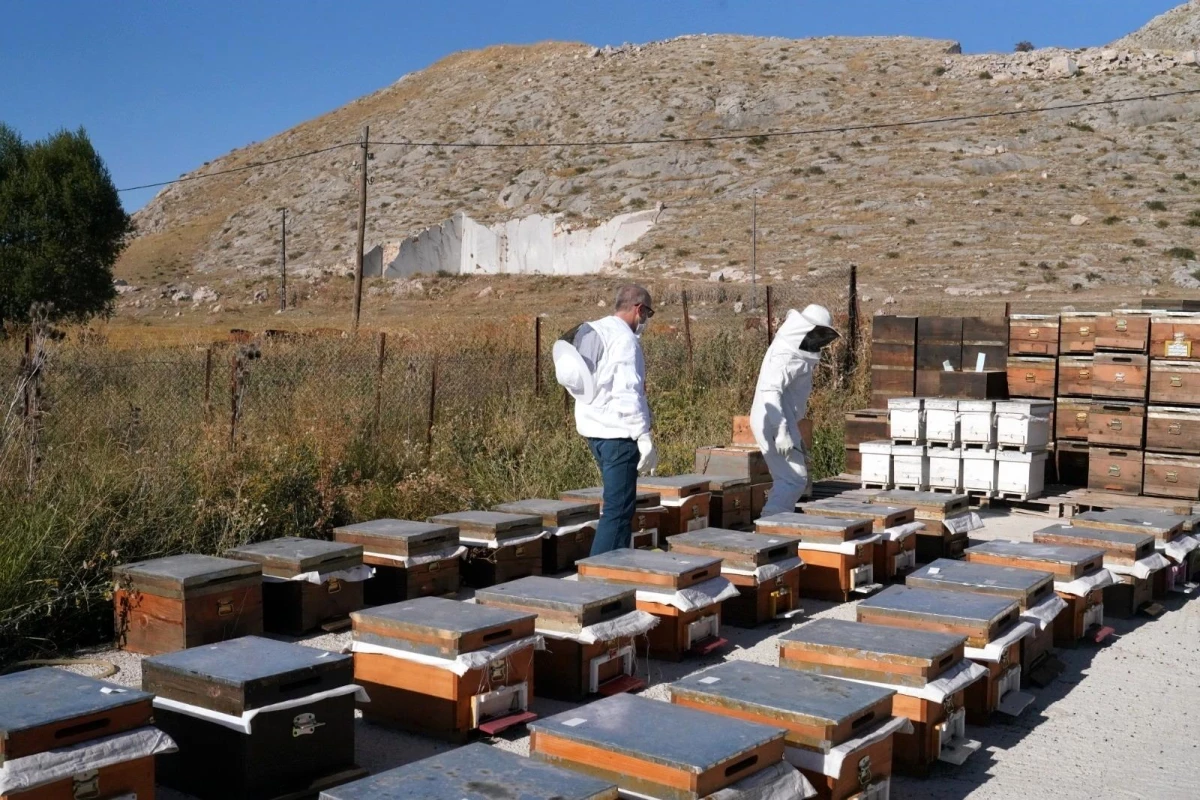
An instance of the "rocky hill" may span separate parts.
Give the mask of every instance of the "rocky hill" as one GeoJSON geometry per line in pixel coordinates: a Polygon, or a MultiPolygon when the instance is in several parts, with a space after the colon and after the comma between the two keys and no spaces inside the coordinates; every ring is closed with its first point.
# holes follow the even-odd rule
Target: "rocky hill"
{"type": "MultiPolygon", "coordinates": [[[[758,195],[758,271],[770,281],[819,281],[823,271],[856,263],[870,301],[988,296],[1016,301],[1078,295],[1117,298],[1198,288],[1194,250],[1200,249],[1200,94],[1026,115],[1029,109],[1200,89],[1194,39],[1200,8],[1193,3],[1156,19],[1141,32],[1101,49],[962,56],[954,42],[901,38],[829,38],[797,40],[732,36],[687,36],[663,42],[598,49],[564,42],[458,53],[330,113],[201,166],[195,176],[354,141],[369,123],[373,145],[366,244],[387,247],[461,212],[488,226],[535,214],[559,214],[563,226],[593,227],[620,213],[662,207],[651,230],[628,247],[628,271],[660,277],[743,280],[749,271],[752,199],[758,195]],[[410,146],[404,142],[561,143],[555,146],[505,149],[410,146]],[[684,143],[686,137],[844,128],[854,130],[684,143]],[[1000,115],[986,119],[900,127],[857,127],[978,114],[1000,115]],[[651,140],[639,145],[570,144],[615,139],[651,140]]],[[[165,308],[243,310],[267,301],[277,258],[277,209],[289,209],[289,260],[295,285],[328,281],[352,266],[357,212],[355,146],[166,188],[135,217],[140,234],[120,263],[123,313],[158,317],[165,308]]]]}
{"type": "Polygon", "coordinates": [[[1200,48],[1200,0],[1190,1],[1154,18],[1141,29],[1113,43],[1109,47],[1131,49],[1155,49],[1173,51],[1195,50],[1200,48]]]}

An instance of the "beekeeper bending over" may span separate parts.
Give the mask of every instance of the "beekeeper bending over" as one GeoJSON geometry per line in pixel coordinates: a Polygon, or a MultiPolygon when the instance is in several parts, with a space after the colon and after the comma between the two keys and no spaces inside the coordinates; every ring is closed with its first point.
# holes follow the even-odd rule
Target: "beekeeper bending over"
{"type": "Polygon", "coordinates": [[[596,555],[631,546],[631,521],[635,513],[637,473],[654,471],[659,457],[650,437],[651,416],[645,392],[645,369],[640,337],[654,311],[648,290],[636,285],[623,285],[617,292],[613,315],[574,327],[555,343],[553,351],[556,379],[574,397],[577,432],[585,438],[601,472],[603,487],[603,508],[590,555],[596,555]]]}
{"type": "Polygon", "coordinates": [[[808,483],[807,457],[798,427],[799,421],[805,417],[821,350],[837,339],[839,335],[833,328],[830,312],[823,306],[811,304],[801,312],[791,309],[765,354],[757,384],[750,417],[753,433],[774,480],[761,516],[793,512],[808,483]]]}

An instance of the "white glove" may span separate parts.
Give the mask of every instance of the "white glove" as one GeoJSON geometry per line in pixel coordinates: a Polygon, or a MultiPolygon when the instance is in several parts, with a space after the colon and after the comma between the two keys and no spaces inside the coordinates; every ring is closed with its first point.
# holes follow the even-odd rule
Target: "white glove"
{"type": "Polygon", "coordinates": [[[639,456],[638,469],[639,473],[648,473],[653,475],[658,465],[658,455],[657,450],[653,443],[649,433],[645,433],[638,437],[637,442],[639,456]]]}
{"type": "Polygon", "coordinates": [[[778,455],[786,457],[792,449],[796,449],[796,444],[791,435],[788,425],[784,424],[780,426],[775,439],[775,449],[778,455]]]}

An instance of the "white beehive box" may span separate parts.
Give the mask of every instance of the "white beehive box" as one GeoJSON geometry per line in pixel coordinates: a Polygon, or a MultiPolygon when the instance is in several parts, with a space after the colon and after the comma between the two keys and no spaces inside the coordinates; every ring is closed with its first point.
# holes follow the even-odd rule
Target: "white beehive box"
{"type": "Polygon", "coordinates": [[[1032,499],[1040,496],[1044,489],[1044,480],[1045,468],[1048,456],[1045,451],[1028,453],[1012,451],[998,451],[996,455],[996,492],[1002,496],[1015,495],[1019,499],[1032,499]]]}
{"type": "Polygon", "coordinates": [[[963,487],[963,471],[962,450],[958,448],[932,448],[928,448],[929,469],[929,488],[934,489],[941,489],[961,491],[963,487]]]}
{"type": "Polygon", "coordinates": [[[927,491],[929,486],[929,459],[925,447],[921,445],[892,445],[892,463],[893,483],[896,487],[918,491],[927,491]]]}
{"type": "Polygon", "coordinates": [[[859,450],[861,457],[861,470],[863,486],[882,486],[889,489],[893,487],[892,458],[892,443],[884,441],[860,443],[859,450]]]}
{"type": "Polygon", "coordinates": [[[915,444],[925,443],[925,418],[922,398],[893,398],[888,400],[889,412],[889,435],[894,442],[899,441],[911,442],[915,444]]]}
{"type": "Polygon", "coordinates": [[[996,427],[997,445],[1019,447],[1026,451],[1044,451],[1052,439],[1051,420],[1054,409],[1054,402],[1047,400],[1015,400],[996,403],[996,427]]]}
{"type": "Polygon", "coordinates": [[[994,447],[996,442],[995,423],[995,401],[959,401],[960,442],[964,445],[972,444],[984,446],[989,449],[994,447]]]}
{"type": "Polygon", "coordinates": [[[963,485],[963,492],[981,493],[991,497],[996,491],[997,455],[995,450],[972,450],[964,449],[962,453],[963,485]]]}
{"type": "Polygon", "coordinates": [[[955,446],[959,443],[959,424],[958,417],[959,401],[954,399],[931,399],[925,400],[925,437],[927,442],[931,443],[935,442],[955,446]]]}

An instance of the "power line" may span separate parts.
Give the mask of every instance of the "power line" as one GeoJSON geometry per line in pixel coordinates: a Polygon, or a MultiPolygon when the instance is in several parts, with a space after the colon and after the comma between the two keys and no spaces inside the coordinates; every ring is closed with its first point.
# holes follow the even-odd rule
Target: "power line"
{"type": "Polygon", "coordinates": [[[356,146],[358,142],[347,142],[319,149],[304,152],[269,160],[254,162],[241,166],[198,175],[193,175],[165,181],[118,189],[118,193],[158,187],[215,177],[228,174],[240,172],[312,156],[351,146],[356,146]]]}
{"type": "MultiPolygon", "coordinates": [[[[1072,110],[1200,94],[1200,88],[1118,98],[981,113],[876,123],[867,123],[771,132],[746,132],[701,136],[660,138],[522,142],[495,142],[382,141],[372,143],[372,147],[417,147],[469,149],[523,149],[581,147],[662,146],[738,140],[793,138],[830,134],[901,128],[1024,116],[1057,111],[1072,110]]],[[[117,192],[124,192],[159,187],[234,173],[316,155],[350,146],[358,146],[360,142],[347,142],[313,150],[224,170],[121,189],[117,192]]]]}

